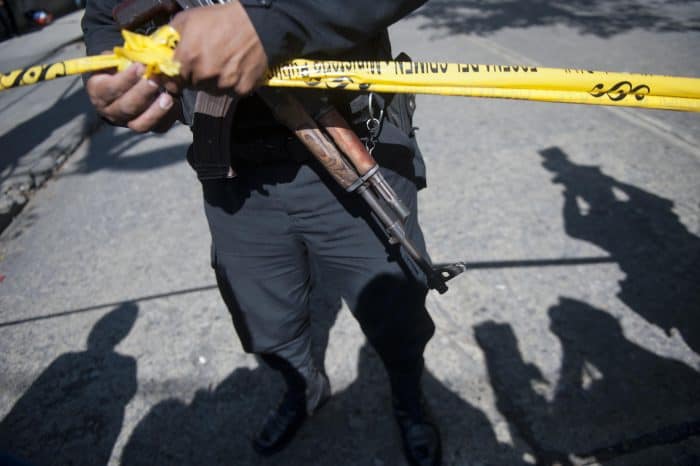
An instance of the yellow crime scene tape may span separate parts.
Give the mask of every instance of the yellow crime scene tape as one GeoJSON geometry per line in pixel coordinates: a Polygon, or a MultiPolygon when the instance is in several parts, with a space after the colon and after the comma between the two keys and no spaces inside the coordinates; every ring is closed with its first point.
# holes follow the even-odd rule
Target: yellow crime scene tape
{"type": "MultiPolygon", "coordinates": [[[[320,61],[296,59],[268,71],[261,85],[275,87],[330,89],[353,91],[429,94],[472,97],[502,98],[554,102],[589,104],[700,112],[700,78],[696,78],[595,71],[575,69],[559,69],[530,66],[512,66],[433,62],[371,61],[320,61]]],[[[115,47],[113,54],[87,57],[46,65],[40,65],[0,75],[0,91],[59,77],[114,68],[122,71],[133,62],[140,62],[146,65],[146,77],[160,73],[170,76],[178,75],[179,65],[173,59],[173,53],[180,36],[171,26],[164,26],[149,36],[123,31],[125,43],[123,47],[115,47]]]]}
{"type": "Polygon", "coordinates": [[[160,28],[149,36],[142,35],[123,30],[122,35],[125,41],[124,47],[115,47],[112,54],[99,55],[67,60],[47,65],[39,65],[0,74],[0,91],[54,79],[65,76],[74,75],[112,69],[124,70],[134,62],[140,62],[146,65],[145,77],[149,77],[155,74],[164,74],[170,76],[176,76],[179,72],[179,64],[173,60],[174,49],[179,38],[177,31],[168,26],[160,28]]]}
{"type": "Polygon", "coordinates": [[[318,87],[359,91],[428,94],[456,96],[518,99],[540,101],[635,107],[700,112],[700,79],[680,77],[534,67],[431,62],[401,62],[391,61],[369,62],[356,61],[352,62],[295,60],[269,71],[265,85],[277,87],[318,87]]]}

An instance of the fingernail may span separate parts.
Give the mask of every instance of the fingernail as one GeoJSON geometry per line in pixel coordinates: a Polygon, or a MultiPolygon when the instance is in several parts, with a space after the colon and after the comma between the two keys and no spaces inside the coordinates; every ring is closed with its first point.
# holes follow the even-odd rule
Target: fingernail
{"type": "Polygon", "coordinates": [[[147,80],[147,81],[149,85],[150,86],[154,88],[158,88],[160,87],[159,84],[154,81],[150,79],[147,80]]]}
{"type": "Polygon", "coordinates": [[[162,93],[159,97],[158,102],[161,109],[165,110],[169,109],[172,105],[173,104],[173,100],[171,96],[167,93],[162,93]]]}
{"type": "Polygon", "coordinates": [[[136,63],[134,67],[134,72],[136,76],[140,76],[144,74],[145,70],[145,66],[144,65],[140,63],[136,63]]]}

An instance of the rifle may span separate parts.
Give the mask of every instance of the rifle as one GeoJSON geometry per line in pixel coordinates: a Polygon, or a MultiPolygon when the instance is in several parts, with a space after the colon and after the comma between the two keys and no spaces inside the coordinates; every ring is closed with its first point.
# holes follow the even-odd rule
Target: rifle
{"type": "MultiPolygon", "coordinates": [[[[404,227],[410,212],[382,175],[376,161],[368,149],[337,110],[330,105],[320,102],[302,102],[290,93],[277,89],[263,87],[256,91],[280,122],[290,129],[342,188],[349,192],[355,192],[363,198],[380,222],[391,243],[401,245],[413,260],[426,275],[428,286],[442,294],[448,290],[446,282],[466,270],[464,263],[458,263],[434,266],[428,257],[424,256],[407,236],[404,227]]],[[[211,0],[124,0],[113,9],[113,18],[122,29],[132,29],[149,22],[162,22],[179,10],[216,4],[211,0]]],[[[214,104],[215,107],[228,110],[228,104],[214,104]]]]}

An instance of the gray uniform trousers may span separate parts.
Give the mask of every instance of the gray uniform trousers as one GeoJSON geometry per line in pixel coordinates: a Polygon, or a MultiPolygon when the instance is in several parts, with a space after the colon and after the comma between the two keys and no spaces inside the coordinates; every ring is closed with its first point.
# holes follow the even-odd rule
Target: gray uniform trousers
{"type": "MultiPolygon", "coordinates": [[[[369,342],[378,353],[388,371],[395,396],[401,388],[415,385],[423,366],[422,356],[425,345],[434,333],[434,325],[424,306],[427,289],[424,274],[394,245],[390,245],[361,198],[338,187],[318,163],[309,157],[304,163],[287,160],[268,163],[239,163],[236,178],[203,181],[205,210],[213,240],[212,262],[222,296],[231,314],[236,331],[246,351],[266,355],[275,355],[299,369],[310,361],[309,297],[312,286],[312,269],[322,278],[322,291],[343,298],[358,321],[369,342]]],[[[424,254],[425,244],[417,219],[417,195],[410,150],[401,145],[378,145],[374,153],[382,166],[382,172],[412,213],[406,225],[407,234],[424,254]]]]}

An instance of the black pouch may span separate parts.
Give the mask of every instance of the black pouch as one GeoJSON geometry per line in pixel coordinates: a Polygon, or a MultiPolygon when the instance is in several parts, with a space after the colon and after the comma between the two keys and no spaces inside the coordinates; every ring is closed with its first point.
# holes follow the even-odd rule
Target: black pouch
{"type": "Polygon", "coordinates": [[[197,92],[192,126],[193,142],[188,149],[187,159],[200,180],[223,178],[235,176],[231,163],[230,149],[231,145],[231,124],[235,108],[235,100],[228,96],[212,96],[203,92],[197,92]]]}
{"type": "MultiPolygon", "coordinates": [[[[416,108],[416,98],[415,94],[392,94],[385,109],[385,118],[398,127],[408,136],[414,156],[413,159],[417,189],[422,189],[427,186],[426,175],[426,169],[424,159],[416,138],[416,130],[419,129],[413,125],[413,118],[416,108]]],[[[411,58],[406,54],[402,52],[395,59],[395,61],[406,61],[410,62],[411,58]]]]}
{"type": "MultiPolygon", "coordinates": [[[[418,189],[426,188],[426,170],[423,156],[416,139],[415,133],[418,128],[413,125],[413,117],[416,107],[416,99],[414,94],[378,94],[372,93],[371,106],[370,110],[370,94],[359,95],[348,103],[349,120],[353,126],[358,129],[358,133],[362,136],[367,135],[366,121],[373,117],[377,117],[380,110],[384,111],[384,118],[378,138],[378,144],[397,145],[403,145],[408,149],[408,153],[412,155],[413,171],[413,177],[418,189]]],[[[410,57],[404,53],[400,53],[394,61],[411,61],[410,57]]]]}

